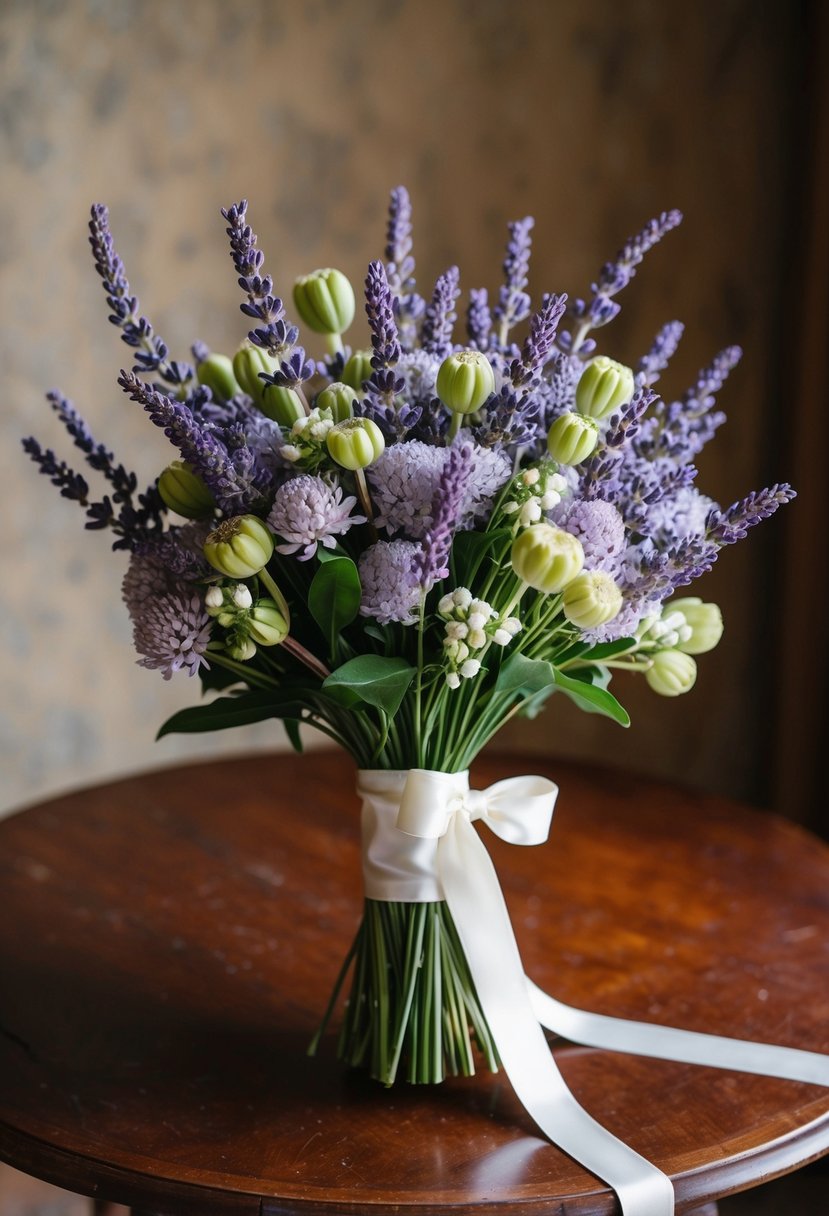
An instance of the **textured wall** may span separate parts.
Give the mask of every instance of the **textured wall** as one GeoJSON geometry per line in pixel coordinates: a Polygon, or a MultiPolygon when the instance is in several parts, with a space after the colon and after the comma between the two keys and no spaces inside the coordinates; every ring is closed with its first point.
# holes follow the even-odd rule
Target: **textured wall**
{"type": "MultiPolygon", "coordinates": [[[[726,2],[666,7],[657,0],[558,2],[443,0],[319,0],[310,3],[143,0],[6,0],[0,7],[1,266],[4,478],[3,687],[0,748],[5,806],[65,785],[198,752],[273,744],[275,727],[197,739],[152,741],[157,723],[196,694],[183,677],[168,683],[134,665],[118,585],[123,562],[101,534],[84,534],[78,508],[63,501],[20,455],[18,437],[32,431],[70,455],[64,438],[41,399],[54,384],[75,400],[97,436],[148,481],[169,457],[167,443],[121,395],[114,378],[129,356],[106,316],[84,237],[90,201],[108,202],[118,245],[143,308],[174,351],[185,353],[193,337],[231,351],[245,331],[217,208],[244,195],[279,286],[316,265],[338,264],[357,281],[381,247],[387,190],[404,181],[414,197],[420,283],[457,260],[466,285],[497,286],[505,222],[530,212],[538,218],[532,288],[583,291],[600,263],[651,214],[671,205],[685,209],[687,223],[648,260],[607,340],[609,353],[633,362],[663,321],[678,316],[688,328],[667,387],[680,392],[717,349],[738,340],[748,355],[723,398],[732,421],[704,462],[703,488],[717,497],[737,498],[766,476],[776,373],[774,337],[781,270],[797,31],[788,5],[726,2]]],[[[758,703],[764,680],[752,659],[774,604],[766,596],[773,530],[728,555],[700,591],[725,603],[730,631],[716,657],[704,662],[694,697],[670,703],[630,689],[636,722],[628,735],[562,705],[511,733],[511,743],[597,754],[728,791],[756,795],[768,720],[758,703]]]]}

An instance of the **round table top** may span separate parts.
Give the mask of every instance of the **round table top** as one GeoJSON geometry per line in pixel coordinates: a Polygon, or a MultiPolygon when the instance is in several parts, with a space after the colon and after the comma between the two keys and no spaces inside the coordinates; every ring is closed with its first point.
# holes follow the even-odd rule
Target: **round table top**
{"type": "MultiPolygon", "coordinates": [[[[66,795],[0,822],[0,870],[5,904],[0,929],[0,1155],[12,1165],[72,1189],[167,1214],[337,1212],[388,1214],[403,1206],[532,1212],[606,1216],[617,1210],[610,1190],[541,1137],[502,1075],[483,1074],[430,1087],[382,1086],[336,1062],[333,1028],[316,1059],[305,1053],[361,913],[357,807],[350,761],[334,753],[300,756],[275,755],[168,769],[66,795]]],[[[718,799],[627,776],[544,760],[494,756],[473,769],[474,785],[529,771],[554,776],[562,789],[548,845],[522,850],[486,837],[504,886],[528,975],[564,1002],[608,1014],[829,1052],[829,849],[788,822],[718,799]]],[[[829,1149],[829,1092],[819,1087],[592,1050],[558,1042],[556,1059],[573,1093],[603,1124],[674,1178],[680,1211],[792,1169],[829,1149]]]]}

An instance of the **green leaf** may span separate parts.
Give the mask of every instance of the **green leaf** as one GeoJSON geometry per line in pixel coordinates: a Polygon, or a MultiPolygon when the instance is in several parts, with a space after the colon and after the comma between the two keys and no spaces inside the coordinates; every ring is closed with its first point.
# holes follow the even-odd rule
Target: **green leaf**
{"type": "Polygon", "coordinates": [[[361,598],[361,585],[356,565],[349,557],[329,556],[323,559],[311,583],[308,594],[309,610],[325,636],[330,652],[334,653],[340,631],[352,622],[358,614],[361,598]]]}
{"type": "Polygon", "coordinates": [[[180,711],[167,720],[158,731],[157,739],[171,733],[195,733],[226,729],[278,717],[299,717],[305,704],[294,694],[275,689],[249,691],[236,696],[220,697],[210,703],[193,707],[180,711]]]}
{"type": "Polygon", "coordinates": [[[333,672],[323,683],[323,689],[342,704],[355,705],[361,702],[383,710],[389,717],[393,717],[400,705],[416,673],[416,669],[403,659],[372,655],[362,655],[347,662],[333,672]]]}
{"type": "Polygon", "coordinates": [[[203,693],[214,691],[222,691],[234,685],[244,684],[244,677],[221,666],[217,663],[211,663],[209,670],[201,666],[199,673],[203,693]]]}
{"type": "Polygon", "coordinates": [[[474,576],[483,560],[493,548],[508,541],[511,537],[510,529],[497,529],[490,532],[465,531],[457,533],[453,542],[450,560],[453,581],[456,586],[469,586],[474,580],[474,576]]]}
{"type": "MultiPolygon", "coordinates": [[[[554,669],[554,679],[557,690],[563,692],[583,710],[598,713],[608,717],[625,727],[629,726],[631,720],[626,710],[607,689],[590,682],[567,675],[554,669]]],[[[599,679],[604,679],[604,671],[598,667],[599,679]]],[[[584,672],[588,673],[592,670],[585,668],[584,672]]]]}
{"type": "Polygon", "coordinates": [[[597,662],[628,651],[637,645],[637,639],[630,637],[625,637],[613,641],[595,645],[591,648],[586,648],[582,656],[587,660],[597,662]]]}
{"type": "Polygon", "coordinates": [[[295,752],[299,754],[303,754],[304,748],[300,733],[300,722],[294,718],[284,718],[283,723],[288,738],[295,752]]]}
{"type": "Polygon", "coordinates": [[[549,661],[531,659],[520,653],[514,653],[502,665],[493,690],[495,694],[506,695],[533,695],[546,690],[553,691],[555,683],[555,672],[549,661]]]}

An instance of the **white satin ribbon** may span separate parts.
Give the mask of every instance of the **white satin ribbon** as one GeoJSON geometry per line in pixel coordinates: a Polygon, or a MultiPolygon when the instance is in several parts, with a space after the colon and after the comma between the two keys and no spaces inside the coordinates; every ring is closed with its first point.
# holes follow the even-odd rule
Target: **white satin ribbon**
{"type": "Polygon", "coordinates": [[[596,1122],[572,1097],[556,1065],[543,1034],[542,1025],[575,1042],[599,1048],[829,1085],[829,1058],[815,1053],[617,1019],[570,1008],[544,993],[525,976],[509,916],[492,862],[472,823],[480,818],[503,840],[518,844],[540,844],[547,838],[558,788],[545,778],[532,776],[506,779],[482,791],[469,791],[468,773],[451,774],[415,769],[405,772],[361,770],[357,788],[363,799],[363,860],[366,896],[383,901],[427,902],[446,899],[458,931],[482,1007],[507,1074],[520,1101],[547,1137],[616,1191],[624,1216],[673,1216],[674,1190],[667,1176],[596,1122]]]}

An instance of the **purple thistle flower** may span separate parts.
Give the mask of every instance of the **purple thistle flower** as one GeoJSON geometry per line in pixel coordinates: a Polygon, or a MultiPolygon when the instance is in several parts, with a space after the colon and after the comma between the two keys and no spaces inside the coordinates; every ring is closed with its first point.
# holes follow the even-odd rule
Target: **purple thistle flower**
{"type": "Polygon", "coordinates": [[[286,542],[276,546],[277,552],[290,555],[302,550],[299,560],[308,560],[316,554],[318,542],[327,548],[335,548],[335,536],[345,534],[352,526],[367,522],[363,515],[350,515],[358,500],[354,496],[344,497],[340,485],[330,485],[320,477],[304,474],[288,480],[278,489],[267,521],[269,527],[286,542]]]}
{"type": "Polygon", "coordinates": [[[160,670],[166,681],[175,673],[184,670],[190,677],[197,675],[201,667],[210,668],[205,656],[210,639],[211,621],[204,608],[203,602],[197,594],[167,593],[156,598],[148,597],[133,618],[133,640],[136,650],[143,656],[137,663],[142,667],[160,670]]]}
{"type": "Polygon", "coordinates": [[[428,591],[437,582],[449,575],[448,563],[453,539],[460,520],[472,471],[474,448],[472,443],[463,440],[453,444],[432,501],[431,512],[432,522],[423,539],[422,544],[412,560],[411,574],[414,584],[428,591]]]}
{"type": "Polygon", "coordinates": [[[684,331],[683,322],[671,321],[660,329],[648,353],[641,358],[637,367],[636,376],[637,387],[651,386],[659,379],[661,372],[665,370],[677,348],[684,331]]]}
{"type": "Polygon", "coordinates": [[[446,357],[453,350],[452,337],[454,323],[456,319],[455,306],[459,293],[459,271],[456,266],[452,266],[438,278],[431,301],[426,308],[421,335],[421,342],[424,350],[441,358],[446,357]]]}
{"type": "Polygon", "coordinates": [[[780,506],[792,500],[797,495],[789,484],[781,483],[752,493],[723,510],[715,509],[711,511],[706,522],[706,536],[708,540],[720,546],[731,544],[745,537],[749,529],[775,513],[780,506]]]}
{"type": "Polygon", "coordinates": [[[89,226],[89,242],[92,249],[96,269],[102,281],[111,312],[108,320],[122,330],[122,341],[138,351],[133,371],[145,373],[157,373],[164,382],[177,387],[187,385],[193,378],[193,369],[188,363],[168,360],[168,347],[156,333],[146,317],[140,315],[138,299],[131,292],[122,261],[116,252],[110,229],[108,208],[102,204],[92,204],[89,226]]]}
{"type": "Polygon", "coordinates": [[[613,572],[625,547],[625,527],[623,519],[616,507],[609,502],[600,499],[590,500],[567,500],[554,511],[553,519],[556,524],[579,539],[583,547],[586,569],[613,572]]]}
{"type": "Polygon", "coordinates": [[[415,542],[403,540],[389,541],[380,541],[369,547],[359,558],[358,568],[362,592],[360,614],[373,618],[383,625],[395,622],[410,625],[417,620],[420,590],[411,580],[412,563],[420,548],[415,542]]]}
{"type": "Polygon", "coordinates": [[[489,349],[492,329],[492,318],[488,303],[488,296],[487,289],[470,289],[470,298],[467,310],[467,332],[471,346],[484,352],[489,349]]]}
{"type": "Polygon", "coordinates": [[[154,424],[164,429],[166,435],[179,450],[184,460],[202,477],[222,510],[235,515],[254,508],[261,509],[267,501],[272,481],[271,471],[257,463],[250,449],[241,447],[230,453],[221,438],[219,430],[214,424],[200,422],[186,404],[173,400],[144,383],[134,374],[122,371],[117,382],[132,400],[142,404],[154,424]]]}
{"type": "Polygon", "coordinates": [[[510,234],[503,266],[505,281],[499,292],[499,301],[493,313],[499,329],[499,342],[502,347],[506,346],[508,332],[516,324],[528,316],[530,311],[530,298],[526,291],[532,239],[530,234],[535,222],[531,216],[508,224],[510,234]]]}
{"type": "Polygon", "coordinates": [[[392,294],[383,263],[379,261],[371,261],[365,283],[366,308],[373,352],[371,360],[371,364],[375,371],[381,371],[395,366],[401,357],[401,351],[392,303],[392,294]]]}

